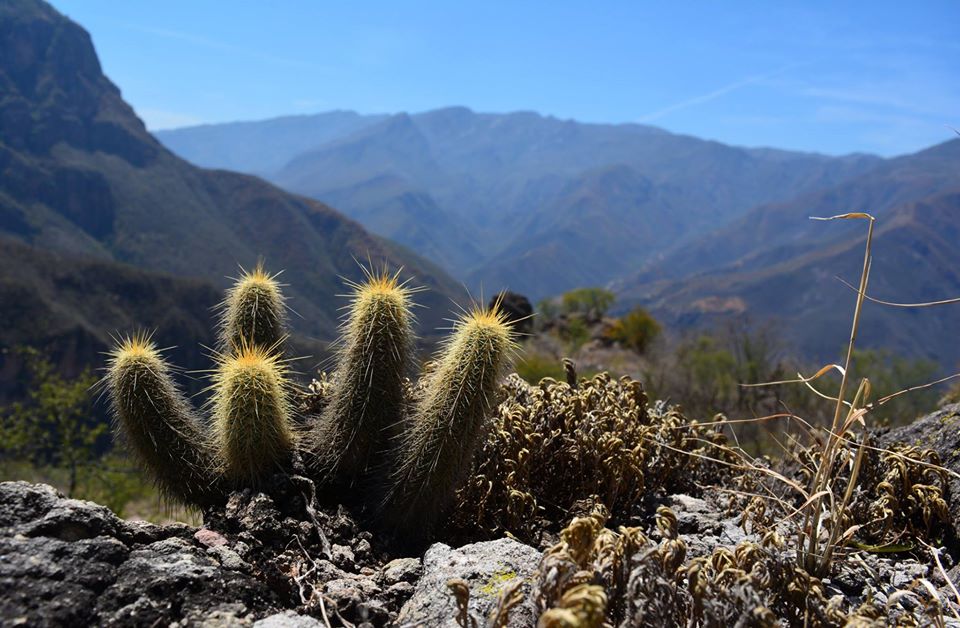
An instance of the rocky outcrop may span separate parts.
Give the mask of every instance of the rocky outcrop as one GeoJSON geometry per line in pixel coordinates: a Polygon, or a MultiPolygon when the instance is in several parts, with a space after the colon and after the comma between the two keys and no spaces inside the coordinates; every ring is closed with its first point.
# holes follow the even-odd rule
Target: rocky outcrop
{"type": "MultiPolygon", "coordinates": [[[[423,557],[392,557],[373,545],[373,535],[361,529],[342,508],[315,511],[300,519],[291,515],[304,506],[295,494],[233,493],[223,511],[207,514],[207,523],[199,529],[185,524],[158,525],[120,519],[107,508],[91,502],[66,498],[50,486],[20,482],[0,482],[0,615],[5,625],[83,626],[88,625],[142,626],[153,625],[258,626],[268,628],[303,628],[326,624],[368,626],[453,624],[458,608],[445,582],[454,577],[466,581],[471,589],[470,612],[481,618],[488,616],[503,587],[518,580],[528,594],[541,552],[508,538],[453,549],[441,543],[431,546],[423,557]]],[[[514,609],[511,625],[532,625],[534,608],[514,609]]]]}
{"type": "Polygon", "coordinates": [[[167,625],[178,621],[193,624],[216,618],[223,623],[241,623],[258,614],[265,614],[279,606],[277,596],[240,564],[229,565],[194,538],[193,528],[180,524],[163,526],[121,520],[105,507],[89,502],[64,498],[51,487],[20,482],[0,483],[0,535],[0,616],[12,625],[167,625]]]}
{"type": "MultiPolygon", "coordinates": [[[[507,537],[455,547],[436,542],[421,555],[400,554],[383,542],[383,536],[363,529],[342,506],[319,506],[307,497],[313,488],[309,480],[295,476],[279,476],[261,492],[247,490],[233,493],[223,508],[205,513],[205,524],[198,528],[183,524],[158,525],[120,519],[104,506],[65,497],[49,486],[17,482],[0,482],[0,623],[7,625],[75,626],[98,625],[260,626],[266,628],[311,628],[315,626],[457,626],[460,620],[481,626],[504,605],[501,593],[517,586],[522,599],[511,607],[505,626],[533,626],[539,613],[541,551],[507,537]]],[[[916,584],[922,580],[939,589],[943,601],[953,595],[942,573],[922,547],[897,554],[860,551],[855,560],[843,560],[823,583],[822,604],[832,599],[851,611],[866,603],[890,610],[890,618],[920,613],[923,594],[916,584]]],[[[675,518],[677,539],[683,544],[688,562],[734,546],[757,547],[763,535],[741,525],[741,511],[731,510],[724,492],[706,490],[700,495],[669,494],[644,507],[648,514],[666,505],[675,518]]],[[[877,436],[881,446],[903,443],[935,450],[946,468],[960,473],[960,405],[955,403],[910,425],[877,436]]],[[[960,577],[960,566],[955,566],[956,537],[946,539],[938,558],[951,580],[960,577]]],[[[950,475],[947,495],[954,535],[960,518],[960,508],[950,496],[960,489],[960,480],[950,475]]],[[[637,522],[655,545],[667,540],[645,513],[638,512],[637,522]]],[[[636,593],[622,612],[650,611],[648,598],[636,593]]],[[[769,554],[775,564],[793,564],[789,548],[769,554]]],[[[683,601],[687,588],[666,579],[673,598],[683,601]]],[[[744,602],[732,598],[718,605],[744,602]]]]}
{"type": "Polygon", "coordinates": [[[536,549],[508,538],[494,541],[482,542],[454,549],[440,542],[431,546],[423,557],[423,573],[411,598],[402,608],[398,620],[401,625],[416,625],[457,627],[458,606],[448,587],[450,580],[462,580],[469,588],[468,613],[482,626],[497,604],[501,592],[508,586],[519,583],[526,602],[511,610],[509,626],[533,626],[536,622],[536,609],[532,602],[531,591],[534,577],[541,555],[536,549]]]}

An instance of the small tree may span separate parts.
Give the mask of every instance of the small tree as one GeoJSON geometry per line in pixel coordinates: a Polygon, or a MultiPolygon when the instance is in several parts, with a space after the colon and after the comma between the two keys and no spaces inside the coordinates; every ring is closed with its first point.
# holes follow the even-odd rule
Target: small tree
{"type": "Polygon", "coordinates": [[[563,313],[569,314],[578,313],[598,318],[603,316],[614,302],[616,297],[611,291],[600,288],[582,288],[566,292],[561,298],[563,313]]]}
{"type": "Polygon", "coordinates": [[[65,469],[68,474],[68,495],[73,496],[76,491],[80,472],[97,461],[107,433],[107,425],[91,423],[91,400],[90,389],[97,379],[87,369],[75,379],[67,379],[57,372],[50,361],[33,348],[22,348],[17,351],[24,358],[31,383],[28,401],[13,404],[3,410],[3,424],[0,428],[0,449],[5,457],[28,461],[39,466],[51,466],[65,469]]]}
{"type": "Polygon", "coordinates": [[[718,343],[714,336],[702,335],[693,339],[683,342],[677,351],[678,380],[676,386],[679,400],[689,409],[708,416],[712,413],[731,407],[731,401],[735,397],[737,384],[735,372],[736,362],[734,354],[718,343]]]}
{"type": "Polygon", "coordinates": [[[624,346],[642,354],[646,351],[650,344],[661,332],[661,326],[643,307],[637,307],[623,317],[619,319],[607,330],[606,335],[609,339],[620,343],[624,346]]]}

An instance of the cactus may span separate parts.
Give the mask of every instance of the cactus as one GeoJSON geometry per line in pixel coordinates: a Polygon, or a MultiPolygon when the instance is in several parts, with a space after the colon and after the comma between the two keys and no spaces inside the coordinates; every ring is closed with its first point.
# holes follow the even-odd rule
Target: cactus
{"type": "Polygon", "coordinates": [[[138,335],[123,341],[113,352],[106,380],[120,431],[167,494],[185,503],[206,506],[222,501],[228,488],[258,487],[273,471],[291,467],[297,453],[311,454],[317,481],[328,488],[357,488],[355,501],[386,517],[380,523],[408,540],[422,540],[449,504],[469,468],[503,370],[514,347],[511,330],[496,301],[489,310],[478,307],[458,318],[451,335],[413,395],[405,377],[413,338],[410,290],[394,273],[366,271],[366,281],[355,285],[343,328],[337,367],[322,400],[326,403],[314,427],[307,426],[309,450],[301,452],[292,421],[291,387],[281,345],[284,340],[284,301],[275,277],[258,264],[253,272],[245,273],[227,293],[219,329],[220,349],[212,381],[210,436],[205,435],[198,419],[173,382],[169,369],[147,336],[138,335]]]}
{"type": "Polygon", "coordinates": [[[214,374],[212,387],[213,427],[223,473],[232,483],[254,485],[273,470],[283,467],[289,459],[295,441],[290,422],[291,409],[288,400],[286,366],[277,355],[258,345],[250,345],[243,339],[234,354],[219,357],[218,367],[214,374]]]}
{"type": "Polygon", "coordinates": [[[494,403],[499,378],[514,348],[510,327],[496,302],[490,310],[477,308],[464,314],[456,321],[453,334],[443,348],[407,423],[396,453],[393,482],[384,506],[391,525],[408,538],[420,538],[428,533],[449,504],[457,487],[469,470],[473,452],[481,436],[484,421],[494,403]]]}
{"type": "Polygon", "coordinates": [[[202,506],[211,502],[218,490],[213,476],[214,450],[201,432],[197,418],[171,377],[170,369],[147,334],[137,334],[121,340],[110,355],[106,378],[117,429],[123,433],[132,452],[150,472],[165,495],[180,502],[202,506]]]}
{"type": "Polygon", "coordinates": [[[239,350],[243,343],[264,347],[279,347],[285,336],[285,302],[279,284],[276,280],[277,275],[270,275],[264,269],[262,262],[258,262],[253,271],[243,271],[240,277],[228,291],[220,307],[222,313],[220,322],[219,345],[221,353],[227,354],[239,350]]]}
{"type": "Polygon", "coordinates": [[[313,438],[312,449],[322,473],[329,478],[337,477],[345,486],[351,486],[364,478],[382,455],[389,439],[389,429],[400,422],[404,405],[404,377],[408,368],[410,350],[414,340],[409,300],[411,290],[399,282],[399,273],[391,275],[384,271],[378,273],[368,272],[364,284],[352,284],[353,292],[343,326],[337,366],[332,379],[333,393],[321,417],[313,438]]]}
{"type": "Polygon", "coordinates": [[[253,484],[287,458],[293,445],[285,365],[279,357],[284,339],[284,301],[278,282],[258,264],[253,272],[244,272],[225,297],[218,336],[223,349],[213,379],[211,404],[214,410],[213,435],[201,431],[201,422],[174,383],[168,366],[146,334],[138,334],[121,341],[112,353],[106,379],[118,430],[169,498],[188,504],[206,507],[223,497],[224,480],[253,484]]]}

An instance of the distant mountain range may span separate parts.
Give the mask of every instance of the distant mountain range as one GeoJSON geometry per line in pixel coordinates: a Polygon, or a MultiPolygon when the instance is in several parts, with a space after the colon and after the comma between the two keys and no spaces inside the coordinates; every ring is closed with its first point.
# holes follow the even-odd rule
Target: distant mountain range
{"type": "MultiPolygon", "coordinates": [[[[400,268],[428,290],[418,296],[423,333],[431,334],[451,312],[451,300],[465,300],[465,290],[440,268],[405,248],[377,236],[323,203],[289,193],[251,175],[199,168],[172,154],[149,134],[113,84],[103,74],[88,33],[45,3],[35,0],[7,0],[0,5],[0,252],[3,256],[0,289],[1,349],[25,342],[50,347],[65,371],[100,362],[110,333],[157,327],[164,342],[187,343],[207,337],[214,297],[243,266],[252,267],[260,256],[287,281],[296,343],[317,356],[335,334],[344,278],[360,279],[360,261],[400,268]]],[[[11,368],[0,368],[7,382],[11,368]]]]}
{"type": "MultiPolygon", "coordinates": [[[[863,155],[837,158],[780,151],[736,148],[639,125],[599,125],[560,120],[531,113],[479,114],[464,108],[451,108],[414,115],[350,118],[343,112],[243,124],[244,138],[276,127],[298,140],[290,144],[285,165],[269,171],[260,157],[241,164],[232,148],[237,125],[197,127],[157,133],[160,140],[186,158],[205,165],[225,165],[261,174],[284,188],[335,204],[372,230],[408,246],[439,263],[476,289],[508,287],[538,298],[576,287],[605,283],[634,270],[671,245],[708,232],[762,203],[787,199],[799,193],[823,188],[877,165],[879,158],[863,155]],[[313,128],[324,127],[313,149],[302,150],[313,128]],[[342,120],[352,121],[348,131],[342,120]]],[[[280,143],[275,137],[265,145],[272,163],[279,163],[280,143]]]]}
{"type": "MultiPolygon", "coordinates": [[[[651,307],[658,317],[677,327],[703,326],[730,313],[748,313],[754,320],[777,319],[784,334],[803,354],[823,358],[834,357],[846,338],[856,294],[836,280],[837,275],[856,285],[861,270],[866,224],[861,220],[822,222],[808,219],[848,212],[869,212],[877,218],[869,294],[892,302],[924,302],[960,296],[960,140],[953,140],[918,153],[888,160],[867,172],[820,191],[807,193],[787,202],[759,206],[728,225],[683,246],[676,247],[635,274],[613,283],[623,309],[635,303],[651,307]]],[[[960,328],[960,305],[907,310],[866,303],[860,337],[868,345],[935,359],[948,369],[960,364],[960,344],[954,340],[960,328]]]]}
{"type": "MultiPolygon", "coordinates": [[[[856,278],[864,224],[810,222],[807,217],[854,211],[872,211],[879,219],[873,290],[897,301],[960,294],[956,272],[960,256],[943,236],[960,217],[953,194],[960,189],[960,141],[955,140],[916,154],[887,160],[871,155],[828,156],[767,149],[740,148],[673,134],[649,126],[586,124],[528,113],[482,114],[458,107],[411,115],[370,116],[341,112],[159,132],[157,138],[184,157],[208,166],[225,165],[264,176],[284,188],[334,204],[372,230],[404,244],[448,269],[474,290],[514,289],[536,299],[582,286],[611,285],[619,293],[619,310],[643,303],[676,329],[708,326],[731,313],[779,320],[798,353],[810,358],[832,359],[847,337],[852,296],[832,275],[856,278]],[[245,159],[230,148],[240,138],[264,137],[264,154],[245,159]]],[[[944,343],[941,333],[960,319],[957,308],[906,312],[872,307],[864,319],[863,342],[936,359],[947,366],[960,360],[960,343],[944,343]]]]}

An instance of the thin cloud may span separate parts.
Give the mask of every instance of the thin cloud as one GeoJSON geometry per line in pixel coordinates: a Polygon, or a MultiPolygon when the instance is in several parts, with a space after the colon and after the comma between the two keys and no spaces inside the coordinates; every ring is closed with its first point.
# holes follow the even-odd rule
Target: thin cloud
{"type": "Polygon", "coordinates": [[[713,91],[669,106],[640,117],[636,120],[642,123],[656,120],[674,112],[711,101],[741,88],[773,78],[804,64],[800,63],[793,63],[781,67],[771,72],[747,77],[721,87],[713,91]]]}
{"type": "Polygon", "coordinates": [[[123,27],[134,31],[183,42],[210,49],[237,54],[266,61],[273,63],[295,67],[316,69],[311,65],[295,59],[291,59],[215,40],[185,32],[151,27],[147,27],[135,24],[123,23],[123,27]]]}
{"type": "Polygon", "coordinates": [[[928,97],[923,100],[923,104],[903,97],[897,94],[898,88],[900,93],[914,93],[903,85],[866,85],[838,87],[808,87],[801,90],[803,95],[826,101],[831,101],[895,109],[920,115],[933,116],[940,116],[949,115],[951,110],[948,106],[938,107],[937,99],[928,97]],[[929,106],[932,100],[935,106],[929,106]]]}
{"type": "Polygon", "coordinates": [[[136,112],[143,121],[149,131],[155,131],[198,125],[204,123],[203,119],[191,114],[152,108],[137,108],[136,112]]]}

